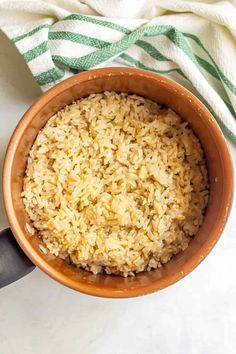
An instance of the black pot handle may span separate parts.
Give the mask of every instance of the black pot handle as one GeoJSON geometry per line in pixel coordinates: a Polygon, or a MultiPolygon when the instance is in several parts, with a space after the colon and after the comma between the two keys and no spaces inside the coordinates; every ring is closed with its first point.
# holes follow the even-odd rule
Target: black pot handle
{"type": "Polygon", "coordinates": [[[36,267],[28,258],[24,253],[16,241],[10,229],[8,228],[0,232],[0,288],[5,286],[19,279],[32,271],[36,267]]]}

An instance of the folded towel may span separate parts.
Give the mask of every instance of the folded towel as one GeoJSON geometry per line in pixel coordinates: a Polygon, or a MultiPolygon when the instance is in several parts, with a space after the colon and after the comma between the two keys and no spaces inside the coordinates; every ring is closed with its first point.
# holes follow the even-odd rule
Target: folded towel
{"type": "Polygon", "coordinates": [[[127,65],[153,71],[169,77],[177,81],[199,96],[211,111],[224,132],[236,143],[236,2],[207,0],[203,1],[183,0],[92,0],[77,1],[71,0],[50,0],[46,1],[30,0],[0,0],[0,27],[15,44],[26,62],[39,85],[45,91],[56,83],[81,71],[104,66],[127,65]]]}

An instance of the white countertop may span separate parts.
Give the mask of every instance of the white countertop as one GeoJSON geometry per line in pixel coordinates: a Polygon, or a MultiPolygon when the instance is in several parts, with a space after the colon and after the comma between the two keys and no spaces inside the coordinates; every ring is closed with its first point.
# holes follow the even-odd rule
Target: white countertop
{"type": "MultiPolygon", "coordinates": [[[[236,225],[236,197],[231,214],[221,239],[206,260],[189,275],[171,287],[156,293],[137,298],[119,300],[98,298],[84,295],[64,287],[37,269],[22,279],[0,290],[0,354],[130,354],[227,354],[236,353],[236,225]]],[[[14,128],[24,112],[41,92],[14,46],[0,33],[0,151],[1,169],[6,146],[14,128]]],[[[0,230],[8,226],[3,207],[2,196],[0,196],[0,230]]],[[[236,148],[230,145],[232,156],[236,167],[236,148]]]]}

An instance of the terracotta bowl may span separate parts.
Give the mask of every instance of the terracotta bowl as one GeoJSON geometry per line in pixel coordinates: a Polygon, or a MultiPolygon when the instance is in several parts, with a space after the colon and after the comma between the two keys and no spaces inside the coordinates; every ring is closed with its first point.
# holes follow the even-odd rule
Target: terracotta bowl
{"type": "Polygon", "coordinates": [[[127,68],[105,68],[81,73],[72,77],[57,85],[39,98],[25,114],[17,126],[9,144],[6,155],[3,174],[3,190],[5,206],[11,229],[20,246],[33,263],[50,276],[61,283],[75,290],[95,296],[121,298],[131,297],[146,294],[162,289],[179,280],[192,271],[209,253],[219,238],[225,225],[229,212],[232,200],[233,182],[232,165],[225,139],[215,120],[206,108],[194,95],[178,84],[157,74],[142,70],[127,68]],[[45,124],[50,117],[63,107],[82,97],[105,91],[113,91],[137,94],[155,101],[170,108],[187,120],[202,144],[206,156],[210,182],[210,198],[202,227],[184,252],[180,253],[160,269],[141,273],[134,277],[124,278],[120,276],[104,275],[93,275],[87,271],[81,270],[49,254],[45,255],[41,253],[38,246],[40,241],[37,235],[30,236],[25,225],[29,220],[24,208],[21,196],[23,180],[28,153],[39,131],[45,124]]]}

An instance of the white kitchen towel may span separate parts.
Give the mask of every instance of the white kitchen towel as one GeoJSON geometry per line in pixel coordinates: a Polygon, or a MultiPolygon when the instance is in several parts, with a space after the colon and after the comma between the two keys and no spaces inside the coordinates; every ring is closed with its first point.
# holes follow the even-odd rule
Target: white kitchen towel
{"type": "Polygon", "coordinates": [[[56,83],[80,71],[105,66],[112,66],[116,64],[132,66],[156,72],[174,79],[198,94],[213,114],[224,132],[236,143],[236,1],[221,1],[207,0],[203,1],[181,0],[87,0],[80,1],[70,0],[6,0],[0,0],[0,27],[15,44],[22,55],[39,85],[45,91],[56,83]]]}

